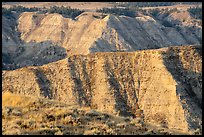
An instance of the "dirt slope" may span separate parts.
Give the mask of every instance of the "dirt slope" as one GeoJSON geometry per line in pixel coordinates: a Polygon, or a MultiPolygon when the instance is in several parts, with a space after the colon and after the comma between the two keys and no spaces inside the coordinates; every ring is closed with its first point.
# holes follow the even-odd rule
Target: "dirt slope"
{"type": "Polygon", "coordinates": [[[187,132],[189,130],[200,129],[202,124],[202,69],[202,46],[183,46],[181,47],[172,47],[155,50],[146,50],[131,52],[96,53],[87,55],[75,55],[63,60],[38,67],[27,67],[11,71],[2,71],[2,79],[3,77],[2,85],[3,92],[7,91],[24,95],[28,95],[45,97],[73,105],[77,104],[82,107],[89,107],[103,112],[121,116],[138,117],[142,119],[147,123],[158,125],[187,132]]]}
{"type": "MultiPolygon", "coordinates": [[[[58,14],[39,15],[34,13],[24,13],[20,15],[18,23],[18,28],[21,33],[21,39],[27,42],[35,41],[36,42],[51,41],[59,44],[63,46],[68,52],[68,54],[87,54],[91,52],[123,51],[132,51],[140,49],[152,49],[176,45],[180,45],[199,44],[202,37],[202,26],[194,27],[195,31],[191,27],[188,22],[188,26],[184,25],[181,31],[177,31],[174,27],[165,27],[159,22],[153,18],[149,16],[144,16],[133,18],[122,16],[107,15],[103,15],[99,13],[89,12],[84,12],[76,18],[76,20],[67,19],[58,14]],[[194,31],[194,34],[190,34],[194,31]]],[[[173,22],[172,20],[176,20],[172,14],[168,18],[173,22]]]]}
{"type": "Polygon", "coordinates": [[[76,54],[81,54],[86,55],[93,52],[131,51],[146,49],[156,49],[162,47],[200,44],[202,40],[202,25],[199,24],[200,21],[194,19],[186,11],[178,13],[174,12],[164,18],[163,13],[162,13],[156,18],[144,15],[134,18],[123,16],[108,15],[94,12],[84,12],[73,20],[69,18],[65,18],[61,15],[57,14],[38,14],[30,12],[25,12],[19,15],[13,12],[13,13],[10,17],[2,16],[2,50],[3,58],[2,62],[3,70],[12,70],[17,68],[21,68],[25,66],[37,66],[60,60],[66,58],[68,56],[76,54]],[[174,25],[171,27],[166,27],[161,23],[165,20],[169,21],[174,25]],[[176,27],[180,24],[180,30],[176,27]]]}

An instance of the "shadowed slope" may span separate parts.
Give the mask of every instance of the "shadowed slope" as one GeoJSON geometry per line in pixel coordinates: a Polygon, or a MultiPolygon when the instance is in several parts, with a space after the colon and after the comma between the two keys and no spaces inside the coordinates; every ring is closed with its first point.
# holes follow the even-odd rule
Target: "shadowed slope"
{"type": "Polygon", "coordinates": [[[185,112],[190,128],[197,129],[197,128],[201,128],[202,124],[201,120],[202,118],[202,55],[200,54],[202,51],[202,47],[198,46],[200,47],[192,47],[191,49],[187,48],[184,50],[177,48],[169,48],[168,50],[163,56],[164,63],[168,71],[172,74],[173,78],[177,81],[176,90],[176,92],[180,99],[182,104],[182,108],[187,109],[185,112]]]}

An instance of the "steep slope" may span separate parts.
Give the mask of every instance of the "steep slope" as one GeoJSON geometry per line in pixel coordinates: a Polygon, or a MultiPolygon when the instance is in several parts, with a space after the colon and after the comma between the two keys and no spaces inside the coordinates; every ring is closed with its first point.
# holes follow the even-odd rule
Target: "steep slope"
{"type": "Polygon", "coordinates": [[[142,118],[145,122],[166,127],[173,128],[185,131],[199,128],[200,130],[202,123],[202,77],[202,46],[183,46],[179,47],[173,47],[154,50],[145,50],[133,52],[98,53],[86,55],[75,55],[63,60],[38,67],[28,67],[19,69],[12,71],[3,71],[2,76],[3,80],[2,85],[3,92],[9,91],[10,92],[26,95],[41,96],[67,103],[70,105],[75,104],[88,107],[116,115],[125,116],[138,117],[142,118]]]}
{"type": "MultiPolygon", "coordinates": [[[[89,12],[85,12],[80,15],[74,20],[69,19],[65,18],[58,14],[38,14],[30,12],[31,13],[22,13],[19,18],[18,25],[19,30],[21,33],[21,39],[27,42],[35,41],[36,42],[51,41],[59,44],[66,48],[69,54],[87,54],[91,52],[123,51],[132,51],[140,49],[152,49],[176,45],[180,45],[199,44],[202,37],[202,26],[194,26],[195,29],[197,29],[195,34],[192,34],[193,31],[192,26],[185,25],[181,26],[182,30],[180,31],[176,29],[176,26],[172,27],[166,27],[162,25],[159,21],[149,16],[141,15],[140,17],[132,18],[124,16],[107,15],[99,13],[89,12]]],[[[173,20],[174,16],[170,14],[166,20],[173,20]]],[[[195,21],[192,18],[191,22],[195,21]]]]}
{"type": "MultiPolygon", "coordinates": [[[[13,12],[10,16],[2,16],[2,70],[11,70],[19,68],[26,66],[37,66],[45,64],[63,59],[68,56],[67,55],[66,50],[62,47],[56,44],[54,44],[48,41],[37,43],[34,42],[26,43],[20,39],[20,35],[21,35],[18,30],[18,24],[17,22],[18,18],[18,14],[13,12]]],[[[27,22],[29,25],[29,20],[27,17],[27,22]]],[[[26,27],[23,29],[31,29],[26,27]]]]}
{"type": "Polygon", "coordinates": [[[190,14],[187,11],[179,13],[175,12],[166,17],[164,13],[159,14],[157,18],[141,14],[137,18],[132,18],[125,16],[118,16],[93,12],[84,12],[73,20],[69,18],[65,18],[61,15],[57,14],[39,14],[32,12],[24,12],[19,15],[13,11],[11,16],[2,15],[2,62],[3,70],[11,70],[24,67],[25,66],[37,66],[60,60],[70,55],[77,54],[81,54],[85,55],[94,52],[126,51],[132,51],[146,49],[155,49],[168,46],[196,44],[202,43],[202,25],[199,25],[199,21],[191,17],[190,14]],[[169,21],[173,24],[172,27],[166,27],[162,25],[164,21],[169,21]],[[179,17],[184,14],[186,16],[179,17]]]}
{"type": "Polygon", "coordinates": [[[178,30],[179,29],[180,29],[179,31],[180,33],[187,42],[189,44],[202,43],[202,20],[196,19],[190,15],[190,14],[187,10],[180,10],[176,12],[172,12],[171,14],[164,18],[160,17],[160,19],[164,21],[165,20],[169,22],[172,22],[170,23],[174,25],[172,26],[178,30]],[[179,26],[181,27],[178,27],[179,26]]]}
{"type": "Polygon", "coordinates": [[[50,41],[60,44],[64,47],[70,52],[68,53],[83,54],[88,54],[89,52],[89,47],[99,38],[100,38],[102,31],[106,25],[105,24],[107,23],[102,20],[94,18],[92,14],[87,14],[85,13],[79,16],[81,17],[76,20],[78,21],[74,21],[68,18],[63,18],[61,15],[57,14],[39,15],[42,17],[41,18],[37,15],[33,13],[23,13],[19,18],[19,24],[18,28],[21,33],[21,37],[24,41],[29,42],[33,41],[37,42],[50,41]],[[24,24],[25,20],[29,20],[29,25],[25,26],[24,24]],[[81,46],[83,42],[83,49],[81,46]],[[33,18],[34,17],[37,19],[33,20],[33,18]],[[37,35],[40,34],[42,35],[37,35]]]}
{"type": "Polygon", "coordinates": [[[8,46],[13,45],[17,45],[19,44],[20,46],[20,39],[19,34],[16,29],[15,26],[17,26],[15,17],[14,17],[10,19],[7,18],[3,16],[2,19],[2,40],[3,38],[2,44],[4,49],[4,46],[10,47],[8,46]],[[11,21],[13,22],[9,23],[7,22],[11,21]]]}

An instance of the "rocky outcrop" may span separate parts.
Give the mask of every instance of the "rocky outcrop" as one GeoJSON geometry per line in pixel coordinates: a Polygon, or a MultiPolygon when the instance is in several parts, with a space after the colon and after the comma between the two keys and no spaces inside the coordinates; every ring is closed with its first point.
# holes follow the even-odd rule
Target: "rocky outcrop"
{"type": "Polygon", "coordinates": [[[202,78],[202,46],[183,46],[177,47],[164,48],[156,50],[144,50],[132,52],[121,52],[99,53],[95,53],[87,55],[74,55],[62,60],[39,67],[27,67],[11,71],[2,71],[2,88],[3,92],[9,91],[9,92],[27,95],[41,96],[67,103],[71,105],[78,104],[78,105],[97,109],[101,111],[123,116],[142,117],[146,123],[148,122],[166,127],[180,129],[185,131],[200,128],[202,124],[202,78]]]}

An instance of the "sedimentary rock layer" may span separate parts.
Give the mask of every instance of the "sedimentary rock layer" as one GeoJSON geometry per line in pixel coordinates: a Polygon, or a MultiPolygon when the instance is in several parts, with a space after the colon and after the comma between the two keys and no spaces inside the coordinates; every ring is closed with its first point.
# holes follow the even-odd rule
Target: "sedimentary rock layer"
{"type": "Polygon", "coordinates": [[[182,46],[180,47],[175,47],[163,48],[155,50],[144,50],[132,52],[108,52],[94,53],[86,55],[74,55],[60,61],[37,67],[27,67],[11,71],[3,71],[2,74],[3,81],[2,82],[3,92],[10,91],[8,92],[37,96],[43,96],[51,99],[55,99],[70,104],[76,104],[97,109],[101,111],[125,116],[142,117],[144,121],[169,127],[186,130],[199,128],[202,124],[201,120],[202,116],[202,46],[182,46]]]}

